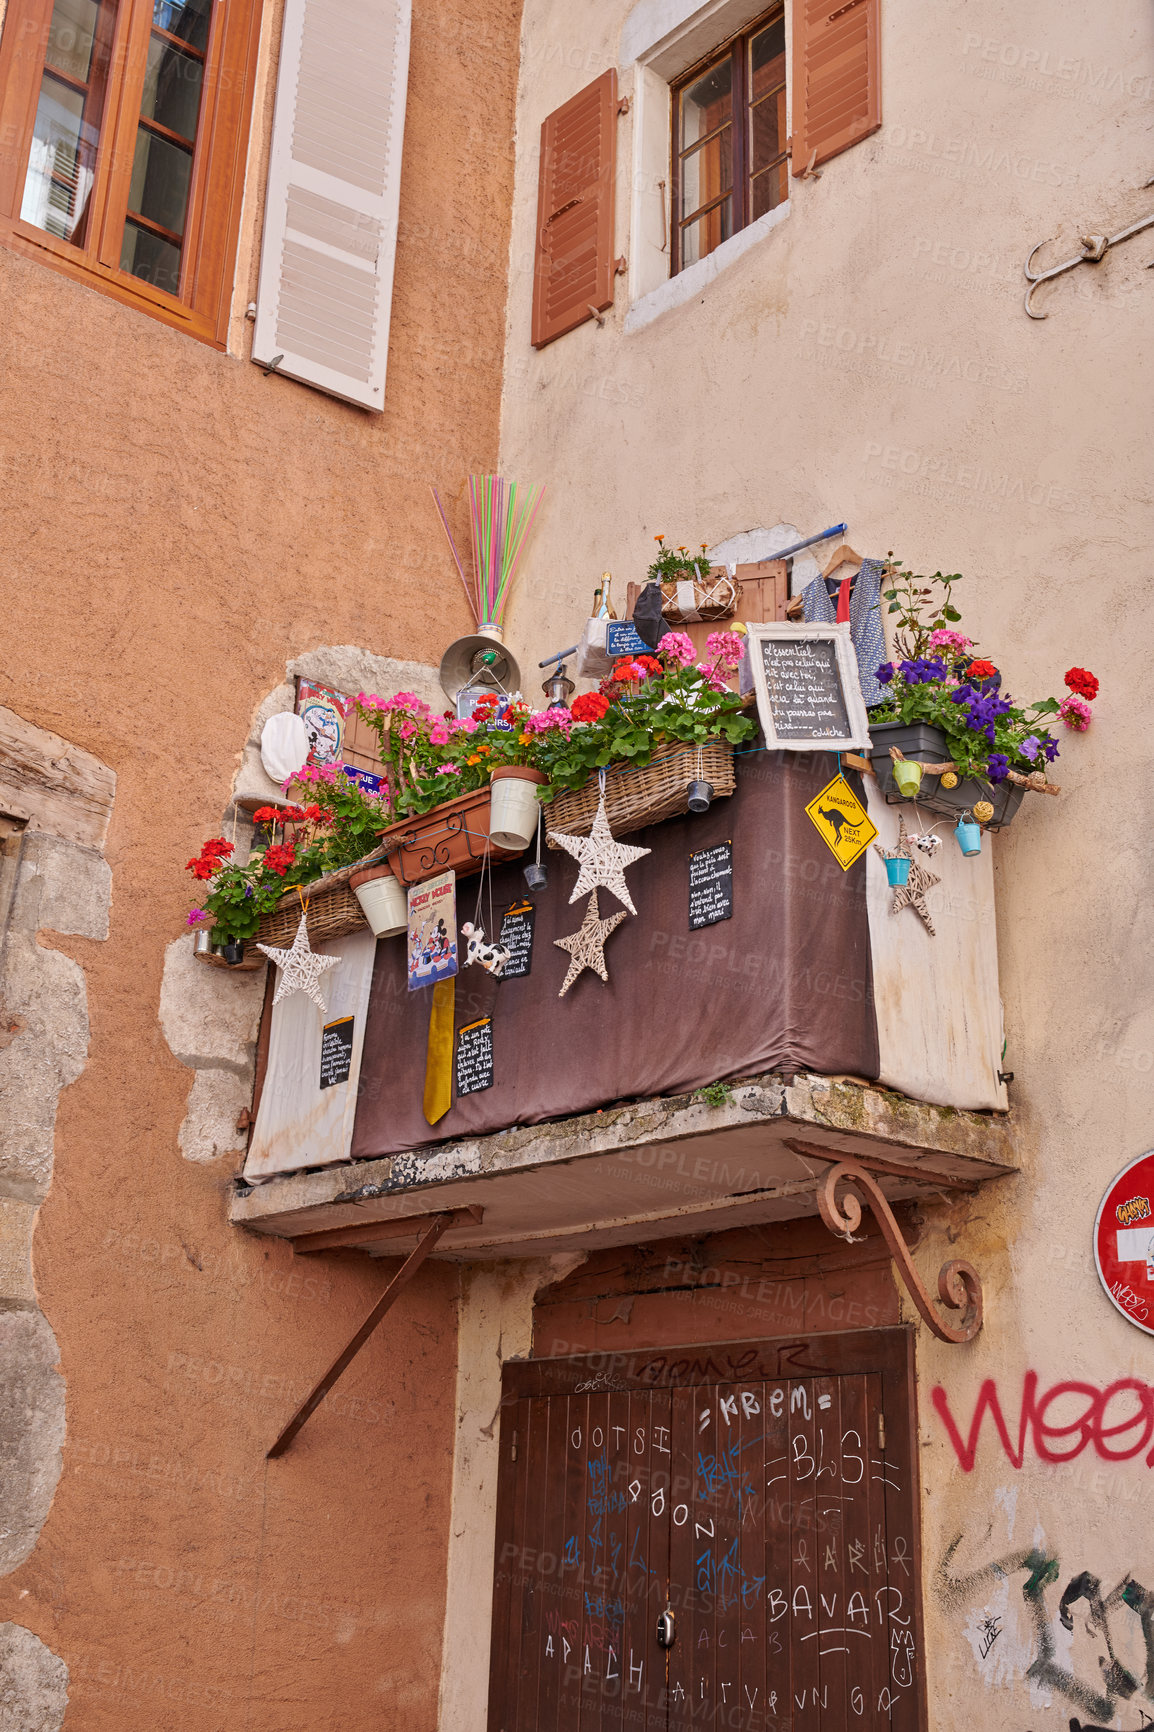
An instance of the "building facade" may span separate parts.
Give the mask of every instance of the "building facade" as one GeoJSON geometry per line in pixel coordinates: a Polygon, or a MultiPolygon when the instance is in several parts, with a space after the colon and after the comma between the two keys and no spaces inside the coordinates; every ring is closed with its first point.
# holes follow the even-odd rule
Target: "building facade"
{"type": "MultiPolygon", "coordinates": [[[[1154,1602],[1145,1576],[1154,1402],[1141,1261],[1121,1304],[1094,1269],[1095,1213],[1115,1174],[1146,1150],[1153,1037],[1140,768],[1121,769],[1122,709],[1144,690],[1147,365],[1138,334],[1150,236],[1121,239],[1024,298],[1027,280],[1154,211],[1142,153],[1154,80],[1150,24],[1123,7],[955,5],[665,0],[339,6],[133,7],[9,0],[1,40],[5,615],[0,722],[0,1026],[4,1515],[0,1709],[12,1728],[531,1728],[575,1725],[774,1728],[1143,1727],[1154,1714],[1154,1602]],[[531,703],[538,663],[586,637],[593,589],[610,570],[619,612],[660,536],[748,569],[837,524],[779,576],[799,596],[839,545],[922,572],[957,572],[962,626],[1019,692],[1051,692],[1074,663],[1102,680],[1092,728],[1063,740],[1058,799],[1033,795],[971,862],[944,836],[926,924],[890,906],[877,856],[842,874],[800,813],[841,763],[750,757],[733,800],[657,826],[606,988],[586,975],[564,1025],[542,963],[508,1018],[529,1056],[434,1129],[414,1118],[426,1025],[374,984],[355,1116],[339,1165],[291,1159],[263,1185],[243,1180],[260,1044],[272,1016],[266,972],[204,968],[185,929],[187,859],[207,833],[249,842],[264,723],[295,706],[300,679],[345,692],[414,690],[439,709],[438,662],[472,624],[428,491],[465,527],[464,477],[482,470],[548,485],[506,630],[531,703]],[[687,850],[736,840],[733,920],[695,941],[659,900],[687,850]],[[449,1233],[282,1457],[267,1451],[432,1220],[449,1233]],[[961,1259],[978,1273],[985,1316],[932,1297],[936,1270],[961,1259]],[[838,1160],[855,1162],[862,1219],[827,1187],[838,1160]]],[[[535,940],[577,924],[556,853],[535,940]]],[[[853,782],[888,848],[897,818],[866,774],[853,782]]],[[[487,987],[457,992],[457,1022],[497,1013],[487,987]]],[[[520,883],[518,861],[493,871],[499,897],[520,883]]]]}

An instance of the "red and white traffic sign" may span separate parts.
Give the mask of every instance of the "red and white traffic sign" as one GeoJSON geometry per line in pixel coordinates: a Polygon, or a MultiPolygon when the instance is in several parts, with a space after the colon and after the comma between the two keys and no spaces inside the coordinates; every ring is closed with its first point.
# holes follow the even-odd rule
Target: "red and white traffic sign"
{"type": "Polygon", "coordinates": [[[1154,1335],[1154,1150],[1137,1158],[1116,1175],[1101,1201],[1095,1222],[1094,1247],[1096,1268],[1109,1299],[1128,1320],[1148,1334],[1154,1335]]]}

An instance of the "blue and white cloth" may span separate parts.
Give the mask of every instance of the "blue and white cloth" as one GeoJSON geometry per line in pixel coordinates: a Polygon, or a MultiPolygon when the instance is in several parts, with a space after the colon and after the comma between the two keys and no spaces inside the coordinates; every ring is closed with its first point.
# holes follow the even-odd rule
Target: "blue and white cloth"
{"type": "MultiPolygon", "coordinates": [[[[856,653],[862,695],[867,708],[882,703],[889,695],[886,687],[878,682],[875,670],[888,659],[882,623],[880,583],[885,561],[867,558],[863,563],[853,582],[850,605],[850,634],[856,653]]],[[[801,592],[806,623],[835,623],[837,616],[836,598],[830,596],[824,578],[818,576],[801,592]]]]}

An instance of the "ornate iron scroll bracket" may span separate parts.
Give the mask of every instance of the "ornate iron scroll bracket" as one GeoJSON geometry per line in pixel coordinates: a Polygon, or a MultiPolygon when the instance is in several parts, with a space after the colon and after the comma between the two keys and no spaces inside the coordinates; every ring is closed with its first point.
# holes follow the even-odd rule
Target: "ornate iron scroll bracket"
{"type": "Polygon", "coordinates": [[[956,1328],[942,1318],[921,1279],[895,1217],[877,1181],[867,1169],[854,1160],[835,1157],[832,1152],[821,1158],[837,1160],[820,1182],[817,1194],[821,1218],[830,1231],[847,1239],[862,1223],[862,1201],[857,1189],[863,1191],[920,1316],[939,1339],[956,1345],[972,1340],[983,1327],[983,1297],[980,1277],[968,1261],[952,1260],[943,1265],[938,1276],[938,1294],[944,1306],[963,1314],[956,1328]],[[847,1186],[839,1202],[837,1192],[839,1186],[847,1186]]]}

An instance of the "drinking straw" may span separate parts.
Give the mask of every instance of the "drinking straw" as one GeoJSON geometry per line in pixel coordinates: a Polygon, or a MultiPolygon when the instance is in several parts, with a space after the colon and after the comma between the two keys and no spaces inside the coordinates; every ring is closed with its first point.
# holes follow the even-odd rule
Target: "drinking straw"
{"type": "Polygon", "coordinates": [[[544,492],[543,485],[533,484],[523,488],[494,474],[469,477],[470,525],[473,561],[473,580],[471,588],[449,528],[447,518],[435,489],[431,490],[474,616],[479,624],[499,624],[544,492]]]}

